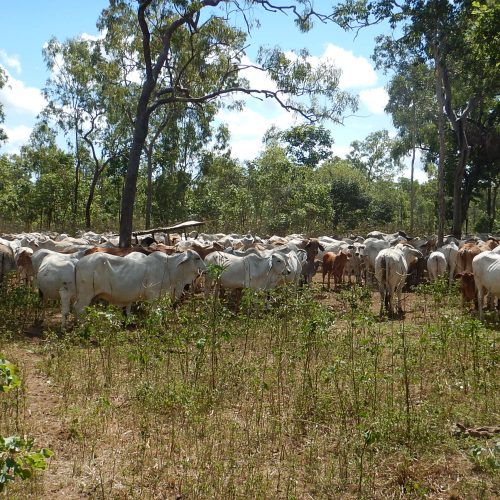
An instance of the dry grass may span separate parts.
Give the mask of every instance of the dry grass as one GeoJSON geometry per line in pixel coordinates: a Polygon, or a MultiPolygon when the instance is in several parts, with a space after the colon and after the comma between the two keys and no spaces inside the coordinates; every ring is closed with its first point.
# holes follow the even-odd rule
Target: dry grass
{"type": "Polygon", "coordinates": [[[16,428],[35,436],[38,444],[51,446],[56,454],[48,471],[34,482],[20,484],[9,491],[9,497],[188,498],[493,498],[500,494],[498,471],[500,457],[494,454],[495,440],[453,436],[455,421],[470,426],[499,424],[497,329],[485,327],[459,308],[457,295],[435,287],[425,293],[406,295],[407,314],[403,320],[379,320],[377,298],[371,291],[357,289],[340,293],[324,292],[317,286],[302,292],[298,300],[292,290],[276,297],[277,305],[267,309],[261,298],[249,297],[241,310],[252,312],[235,317],[219,304],[195,298],[174,309],[166,304],[150,304],[137,313],[134,325],[124,325],[119,313],[95,308],[81,325],[65,335],[46,332],[44,340],[4,337],[1,350],[21,366],[25,384],[24,394],[3,398],[2,433],[16,428]]]}

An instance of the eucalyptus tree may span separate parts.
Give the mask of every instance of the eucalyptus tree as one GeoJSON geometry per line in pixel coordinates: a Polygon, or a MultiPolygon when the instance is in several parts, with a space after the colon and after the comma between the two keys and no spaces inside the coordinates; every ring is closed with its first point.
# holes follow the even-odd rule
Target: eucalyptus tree
{"type": "Polygon", "coordinates": [[[245,61],[246,36],[255,26],[254,13],[259,11],[293,15],[300,30],[310,29],[313,19],[327,20],[328,16],[315,13],[309,4],[296,0],[282,6],[266,0],[243,2],[223,0],[199,0],[195,1],[177,0],[164,1],[154,0],[113,0],[101,15],[100,26],[106,29],[106,40],[119,37],[124,25],[131,28],[127,35],[137,49],[140,60],[143,79],[134,114],[134,124],[121,210],[120,246],[128,246],[131,241],[132,223],[137,182],[141,157],[148,134],[151,116],[161,107],[184,103],[194,107],[221,106],[223,96],[242,95],[273,99],[286,109],[298,113],[308,120],[331,119],[339,120],[346,106],[355,107],[355,99],[338,88],[339,74],[334,68],[326,65],[312,67],[306,51],[301,51],[291,58],[278,48],[260,50],[256,66],[245,61]],[[252,87],[242,72],[251,68],[268,73],[273,81],[272,88],[252,87]],[[131,14],[136,10],[135,23],[130,25],[131,14]],[[236,28],[238,24],[248,31],[236,28]]]}
{"type": "Polygon", "coordinates": [[[82,176],[88,177],[88,190],[85,206],[85,228],[91,229],[91,210],[97,184],[101,175],[110,162],[123,155],[126,150],[130,124],[127,120],[127,114],[116,112],[127,106],[125,94],[110,93],[109,82],[121,78],[120,69],[116,62],[106,57],[100,41],[75,38],[62,43],[53,38],[44,49],[45,60],[51,72],[44,91],[49,103],[43,114],[55,119],[60,128],[66,133],[74,133],[74,146],[76,162],[73,204],[73,215],[75,219],[79,203],[79,192],[82,176]],[[122,97],[122,103],[118,103],[118,97],[122,97]]]}
{"type": "Polygon", "coordinates": [[[321,125],[306,123],[290,127],[285,130],[280,130],[274,127],[267,131],[264,138],[264,142],[275,140],[283,144],[290,159],[300,165],[304,165],[314,169],[323,161],[333,158],[332,148],[334,141],[331,132],[321,125]]]}
{"type": "Polygon", "coordinates": [[[466,188],[467,172],[471,157],[470,125],[471,119],[485,111],[484,106],[489,97],[498,94],[500,77],[498,59],[498,46],[490,42],[482,44],[481,40],[488,40],[498,34],[499,4],[488,0],[472,2],[468,0],[453,3],[449,0],[406,0],[400,3],[393,0],[359,1],[349,0],[336,7],[335,16],[338,22],[346,28],[358,29],[385,20],[396,31],[391,35],[378,36],[374,57],[379,67],[391,68],[400,71],[407,62],[416,58],[434,70],[438,126],[440,138],[439,155],[440,180],[444,179],[444,168],[446,149],[444,119],[452,131],[455,145],[453,179],[453,235],[460,236],[468,204],[466,188]]]}
{"type": "Polygon", "coordinates": [[[433,72],[429,67],[417,60],[413,60],[406,65],[402,64],[399,72],[393,76],[388,87],[389,101],[384,111],[391,113],[393,123],[398,131],[398,140],[394,145],[394,155],[401,157],[405,156],[411,151],[410,190],[410,233],[414,228],[416,194],[414,176],[416,156],[417,149],[426,156],[426,153],[435,153],[437,149],[437,143],[434,139],[437,135],[437,112],[434,99],[435,93],[433,72]]]}
{"type": "Polygon", "coordinates": [[[358,169],[366,175],[368,181],[383,180],[392,180],[402,169],[402,165],[399,159],[393,154],[395,143],[394,139],[390,138],[387,130],[381,130],[369,134],[364,140],[358,140],[354,141],[350,144],[351,149],[347,157],[353,166],[358,169]]]}
{"type": "Polygon", "coordinates": [[[25,175],[20,175],[20,188],[27,190],[23,197],[23,203],[30,207],[30,219],[24,222],[37,223],[39,228],[66,228],[70,215],[71,208],[68,204],[73,188],[74,179],[71,174],[71,166],[74,160],[73,155],[63,151],[56,145],[56,132],[49,127],[44,121],[36,124],[30,136],[28,143],[22,147],[19,155],[15,160],[17,167],[25,175]],[[28,178],[29,185],[25,184],[28,178]]]}

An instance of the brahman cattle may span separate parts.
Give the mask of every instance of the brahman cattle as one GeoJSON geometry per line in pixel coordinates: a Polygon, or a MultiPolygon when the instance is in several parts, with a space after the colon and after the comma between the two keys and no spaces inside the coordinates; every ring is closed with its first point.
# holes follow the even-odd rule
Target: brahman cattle
{"type": "Polygon", "coordinates": [[[75,314],[79,314],[95,298],[102,298],[112,304],[126,307],[128,313],[131,304],[138,301],[155,299],[164,294],[169,293],[173,299],[179,299],[186,285],[192,283],[199,273],[206,270],[206,265],[197,253],[192,250],[169,256],[161,252],[153,252],[145,258],[124,258],[102,253],[96,253],[82,258],[75,267],[75,279],[77,299],[75,305],[75,314]]]}
{"type": "Polygon", "coordinates": [[[427,263],[427,268],[429,279],[432,282],[436,280],[437,278],[445,275],[447,270],[447,262],[445,257],[443,253],[438,251],[434,251],[428,256],[427,263]]]}
{"type": "MultiPolygon", "coordinates": [[[[249,288],[255,290],[267,290],[275,287],[282,280],[284,275],[291,273],[288,269],[285,257],[278,252],[266,257],[261,256],[254,254],[249,254],[241,257],[222,252],[215,252],[208,255],[205,260],[208,265],[214,265],[221,266],[221,272],[216,284],[214,294],[218,296],[220,288],[233,290],[237,290],[236,307],[237,311],[239,308],[239,301],[242,288],[249,288]]],[[[212,287],[213,277],[208,273],[205,278],[205,295],[208,299],[212,287]]]]}
{"type": "MultiPolygon", "coordinates": [[[[475,284],[477,291],[477,297],[480,319],[484,321],[483,300],[485,291],[494,297],[500,298],[500,253],[489,251],[485,251],[475,257],[472,262],[472,266],[475,284]]],[[[498,309],[497,311],[497,321],[498,319],[498,309]]]]}
{"type": "Polygon", "coordinates": [[[16,263],[14,253],[11,246],[0,244],[0,283],[3,281],[7,274],[11,272],[16,270],[16,263]]]}
{"type": "Polygon", "coordinates": [[[385,308],[389,315],[394,315],[394,295],[397,294],[397,302],[398,312],[402,312],[401,297],[409,265],[417,259],[422,257],[421,252],[407,244],[398,244],[393,248],[387,248],[380,251],[375,260],[375,274],[379,287],[381,299],[381,304],[380,313],[382,314],[385,308]]]}
{"type": "Polygon", "coordinates": [[[60,299],[61,303],[61,312],[62,316],[61,323],[63,328],[65,327],[67,315],[69,314],[71,303],[75,298],[75,266],[77,259],[55,252],[47,253],[41,261],[37,269],[36,278],[37,285],[44,307],[49,299],[56,300],[60,299]]]}

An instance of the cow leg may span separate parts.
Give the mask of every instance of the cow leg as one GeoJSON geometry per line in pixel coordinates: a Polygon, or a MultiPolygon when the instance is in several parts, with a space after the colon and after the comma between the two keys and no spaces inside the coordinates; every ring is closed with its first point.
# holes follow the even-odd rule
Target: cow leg
{"type": "Polygon", "coordinates": [[[381,285],[379,288],[380,296],[380,316],[382,316],[386,307],[386,295],[384,286],[381,285]]]}
{"type": "Polygon", "coordinates": [[[488,309],[494,309],[494,295],[490,292],[488,292],[487,295],[487,305],[488,309]]]}
{"type": "Polygon", "coordinates": [[[450,267],[449,282],[449,286],[451,286],[455,275],[456,265],[456,263],[450,263],[450,267]]]}
{"type": "Polygon", "coordinates": [[[61,315],[62,313],[61,326],[64,331],[66,324],[66,319],[70,311],[71,297],[71,293],[65,288],[60,288],[59,293],[61,300],[61,315]]]}
{"type": "Polygon", "coordinates": [[[235,292],[235,313],[238,314],[240,306],[241,299],[242,293],[242,289],[236,289],[235,292]]]}
{"type": "Polygon", "coordinates": [[[484,290],[482,286],[478,286],[477,289],[477,297],[478,305],[480,320],[483,321],[484,319],[483,302],[484,290]]]}
{"type": "Polygon", "coordinates": [[[402,287],[399,287],[397,291],[397,298],[398,314],[402,314],[403,313],[402,304],[402,287]]]}

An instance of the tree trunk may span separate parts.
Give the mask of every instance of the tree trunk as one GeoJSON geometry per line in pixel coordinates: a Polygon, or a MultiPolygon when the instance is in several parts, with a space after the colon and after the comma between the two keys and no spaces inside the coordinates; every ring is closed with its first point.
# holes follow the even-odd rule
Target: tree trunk
{"type": "Polygon", "coordinates": [[[76,157],[75,176],[75,180],[73,198],[72,217],[73,229],[77,228],[76,227],[77,219],[78,203],[79,187],[80,168],[81,164],[79,147],[78,132],[78,125],[76,122],[75,127],[75,149],[76,157]]]}
{"type": "Polygon", "coordinates": [[[414,228],[414,223],[415,201],[415,197],[414,174],[414,169],[416,152],[415,139],[415,135],[413,132],[413,138],[412,155],[411,166],[410,189],[410,233],[413,234],[414,228]]]}
{"type": "Polygon", "coordinates": [[[460,147],[460,153],[454,176],[453,193],[453,221],[452,234],[459,239],[461,238],[462,228],[463,221],[467,214],[462,212],[462,204],[464,203],[463,196],[463,185],[465,169],[469,154],[469,149],[466,143],[461,142],[460,147]]]}
{"type": "Polygon", "coordinates": [[[438,240],[437,245],[438,247],[443,245],[444,236],[445,214],[444,191],[445,193],[445,177],[444,172],[445,152],[444,105],[444,99],[443,90],[441,84],[441,72],[437,54],[437,48],[433,46],[434,51],[435,69],[435,80],[436,94],[438,105],[438,122],[439,144],[438,177],[438,240]]]}
{"type": "Polygon", "coordinates": [[[94,196],[96,186],[98,181],[99,175],[99,170],[96,170],[92,179],[86,204],[85,211],[85,226],[87,231],[91,229],[91,208],[94,196]]]}
{"type": "Polygon", "coordinates": [[[128,161],[125,183],[122,196],[121,211],[119,246],[124,249],[131,246],[134,206],[136,194],[137,182],[139,168],[141,156],[148,132],[149,118],[147,107],[148,98],[152,91],[148,92],[144,89],[138,104],[137,117],[135,124],[132,144],[128,161]]]}
{"type": "Polygon", "coordinates": [[[145,229],[149,229],[151,226],[152,199],[152,177],[153,173],[152,152],[152,146],[146,149],[147,159],[147,183],[146,202],[145,225],[145,229]]]}
{"type": "Polygon", "coordinates": [[[492,201],[491,225],[490,233],[491,231],[492,233],[496,218],[496,208],[498,189],[499,185],[495,183],[493,188],[492,201]]]}

